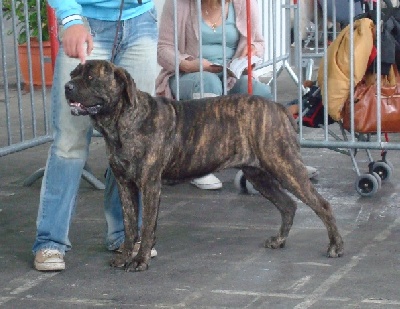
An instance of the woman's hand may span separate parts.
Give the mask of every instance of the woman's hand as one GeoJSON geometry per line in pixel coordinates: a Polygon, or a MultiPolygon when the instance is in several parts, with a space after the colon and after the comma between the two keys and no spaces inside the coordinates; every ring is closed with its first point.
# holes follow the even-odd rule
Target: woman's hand
{"type": "MultiPolygon", "coordinates": [[[[189,60],[183,59],[185,60],[182,60],[179,67],[181,72],[188,73],[199,72],[200,70],[200,59],[189,60]]],[[[214,65],[209,61],[205,59],[202,59],[203,72],[204,71],[205,71],[213,73],[218,73],[222,71],[222,66],[214,65]]]]}
{"type": "MultiPolygon", "coordinates": [[[[240,58],[245,57],[247,57],[248,53],[248,50],[247,45],[246,47],[242,52],[240,56],[240,58]]],[[[251,54],[250,56],[256,55],[256,50],[255,45],[251,44],[251,54]]]]}

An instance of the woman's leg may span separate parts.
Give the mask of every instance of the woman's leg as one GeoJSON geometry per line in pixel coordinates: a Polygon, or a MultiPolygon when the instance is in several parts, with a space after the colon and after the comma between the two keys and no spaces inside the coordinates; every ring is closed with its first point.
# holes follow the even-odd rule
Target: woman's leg
{"type": "MultiPolygon", "coordinates": [[[[252,85],[253,90],[252,94],[262,96],[268,99],[272,99],[271,89],[269,85],[260,82],[254,79],[253,78],[252,85]]],[[[248,93],[248,76],[246,75],[242,75],[242,76],[234,85],[232,89],[228,92],[229,94],[242,93],[248,93]]]]}
{"type": "MultiPolygon", "coordinates": [[[[200,98],[201,90],[200,76],[200,72],[193,73],[187,73],[179,75],[179,100],[186,100],[196,98],[200,98]]],[[[208,72],[203,72],[203,96],[205,97],[223,95],[222,83],[220,79],[216,74],[208,72]]],[[[170,87],[173,95],[177,100],[177,87],[178,79],[176,76],[172,76],[169,81],[170,87]]]]}

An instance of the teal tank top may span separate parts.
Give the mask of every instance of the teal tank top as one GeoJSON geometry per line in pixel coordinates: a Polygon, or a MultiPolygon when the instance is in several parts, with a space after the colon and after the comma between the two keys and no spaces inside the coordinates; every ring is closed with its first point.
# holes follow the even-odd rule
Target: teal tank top
{"type": "MultiPolygon", "coordinates": [[[[209,60],[210,62],[217,63],[222,65],[223,61],[223,52],[222,39],[223,35],[222,30],[222,24],[214,29],[202,20],[201,26],[202,42],[202,54],[203,58],[209,60]]],[[[237,48],[238,43],[240,35],[235,23],[235,13],[234,8],[232,3],[229,3],[228,12],[228,16],[226,20],[225,26],[226,36],[226,59],[228,63],[231,60],[237,48]]]]}

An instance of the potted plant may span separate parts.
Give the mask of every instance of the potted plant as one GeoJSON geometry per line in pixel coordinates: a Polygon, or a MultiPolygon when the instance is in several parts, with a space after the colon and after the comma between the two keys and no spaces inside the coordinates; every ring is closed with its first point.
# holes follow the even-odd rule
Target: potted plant
{"type": "MultiPolygon", "coordinates": [[[[3,14],[6,19],[12,19],[13,13],[16,19],[18,48],[21,72],[25,85],[33,84],[34,86],[38,86],[42,84],[40,63],[40,47],[39,40],[42,40],[44,57],[45,79],[46,86],[50,86],[52,82],[51,46],[49,40],[49,35],[47,13],[47,5],[46,0],[39,0],[40,10],[37,9],[37,0],[3,0],[3,14]],[[29,72],[28,49],[28,36],[30,39],[30,49],[32,60],[32,81],[30,81],[29,72]],[[25,23],[25,3],[27,3],[27,12],[28,24],[25,23]],[[15,11],[12,7],[12,1],[14,1],[15,11]],[[39,36],[39,29],[41,29],[41,39],[39,36]],[[38,14],[40,14],[40,23],[38,19],[38,14]]],[[[10,29],[7,34],[11,34],[13,30],[10,29]]]]}

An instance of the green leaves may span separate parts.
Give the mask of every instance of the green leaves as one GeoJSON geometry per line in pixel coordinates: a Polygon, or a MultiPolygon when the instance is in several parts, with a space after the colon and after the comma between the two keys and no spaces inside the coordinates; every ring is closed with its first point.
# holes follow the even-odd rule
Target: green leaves
{"type": "MultiPolygon", "coordinates": [[[[39,29],[41,28],[43,41],[48,41],[49,39],[47,12],[46,0],[3,0],[3,16],[8,20],[12,19],[14,13],[16,18],[16,23],[18,31],[18,43],[22,44],[26,42],[28,38],[28,32],[31,38],[39,38],[39,29]],[[13,10],[12,1],[14,1],[15,5],[14,4],[15,10],[13,10]]],[[[11,29],[6,33],[11,34],[13,30],[11,29]]]]}

